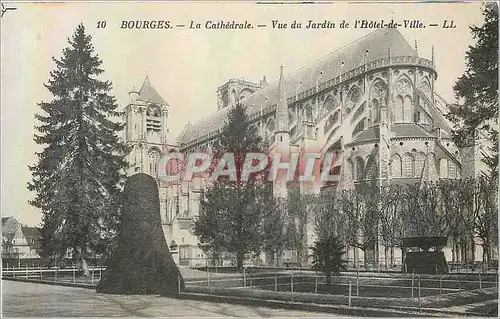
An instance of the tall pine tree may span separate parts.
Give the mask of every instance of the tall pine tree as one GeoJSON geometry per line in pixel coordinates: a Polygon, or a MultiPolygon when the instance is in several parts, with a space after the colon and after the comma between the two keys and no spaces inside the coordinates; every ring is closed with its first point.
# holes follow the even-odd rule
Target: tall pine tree
{"type": "Polygon", "coordinates": [[[119,198],[124,175],[126,148],[117,135],[124,125],[114,120],[119,114],[115,98],[110,93],[112,86],[110,82],[98,80],[98,76],[104,72],[101,67],[102,61],[94,52],[90,36],[86,34],[84,26],[80,24],[68,42],[69,46],[63,50],[61,59],[53,59],[57,67],[50,73],[50,79],[45,86],[53,96],[52,101],[39,103],[42,111],[35,116],[41,124],[36,127],[35,142],[43,147],[43,152],[37,153],[38,163],[30,167],[33,178],[27,187],[37,194],[30,204],[40,209],[43,215],[43,226],[45,254],[57,258],[63,257],[69,251],[85,273],[88,273],[87,261],[96,253],[103,252],[116,233],[118,228],[119,198]]]}
{"type": "Polygon", "coordinates": [[[237,269],[241,271],[246,253],[259,253],[263,243],[263,221],[267,208],[265,203],[269,203],[271,192],[270,184],[265,181],[266,173],[254,174],[246,181],[240,179],[246,154],[261,152],[261,140],[255,128],[249,124],[249,120],[243,105],[238,104],[228,112],[226,123],[213,151],[215,160],[214,165],[218,164],[217,159],[221,159],[225,153],[234,153],[237,181],[232,181],[226,176],[222,176],[213,183],[213,187],[207,191],[205,198],[201,202],[202,208],[199,218],[195,223],[195,233],[204,245],[213,252],[220,252],[224,251],[236,254],[237,269]]]}
{"type": "Polygon", "coordinates": [[[491,148],[483,153],[483,160],[495,175],[498,165],[498,106],[499,102],[498,97],[498,3],[485,3],[483,11],[485,22],[482,26],[475,26],[471,27],[472,36],[476,41],[475,45],[470,46],[466,56],[467,65],[465,73],[459,78],[454,87],[455,94],[463,103],[450,106],[448,117],[455,125],[454,132],[454,140],[460,146],[470,146],[471,142],[489,140],[492,144],[491,148]]]}

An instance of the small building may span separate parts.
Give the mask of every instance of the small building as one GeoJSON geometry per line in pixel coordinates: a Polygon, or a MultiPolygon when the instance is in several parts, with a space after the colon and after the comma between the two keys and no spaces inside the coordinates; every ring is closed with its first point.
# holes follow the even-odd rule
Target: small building
{"type": "Polygon", "coordinates": [[[42,237],[40,231],[37,227],[33,227],[25,226],[18,222],[14,217],[2,217],[2,263],[3,267],[10,267],[15,266],[19,267],[24,266],[35,266],[40,264],[41,259],[38,251],[40,247],[42,237]]]}

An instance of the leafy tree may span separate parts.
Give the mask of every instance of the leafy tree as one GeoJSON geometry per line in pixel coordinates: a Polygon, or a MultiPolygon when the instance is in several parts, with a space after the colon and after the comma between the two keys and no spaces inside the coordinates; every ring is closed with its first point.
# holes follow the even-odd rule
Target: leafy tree
{"type": "Polygon", "coordinates": [[[63,257],[69,249],[75,261],[79,262],[84,271],[88,273],[87,260],[103,242],[108,243],[116,234],[118,226],[120,186],[124,173],[126,149],[117,136],[123,125],[111,119],[121,114],[116,111],[117,105],[114,97],[109,93],[112,87],[110,82],[98,80],[98,76],[104,72],[101,66],[102,62],[94,52],[90,36],[86,35],[84,25],[79,25],[63,51],[61,59],[53,59],[56,65],[56,69],[50,72],[50,79],[45,86],[53,96],[52,101],[38,103],[42,111],[35,116],[41,124],[36,127],[39,133],[34,135],[36,143],[43,146],[43,152],[37,153],[38,163],[30,167],[33,177],[27,188],[37,193],[35,199],[29,203],[40,209],[43,215],[43,232],[47,242],[43,245],[48,249],[48,254],[63,257]]]}
{"type": "Polygon", "coordinates": [[[264,250],[269,252],[270,262],[267,264],[272,265],[274,260],[275,265],[280,268],[281,264],[281,259],[283,252],[290,240],[290,223],[287,222],[290,220],[287,205],[287,201],[283,199],[278,199],[275,201],[268,195],[269,202],[265,206],[270,208],[264,212],[263,230],[264,240],[264,250]]]}
{"type": "Polygon", "coordinates": [[[346,261],[342,258],[345,253],[344,249],[344,245],[338,237],[331,233],[328,237],[323,238],[319,238],[311,248],[313,253],[312,254],[313,259],[312,268],[314,270],[322,272],[326,278],[326,282],[327,290],[330,292],[332,275],[340,275],[340,271],[346,271],[346,261]]]}
{"type": "Polygon", "coordinates": [[[475,45],[471,45],[466,55],[467,63],[465,73],[459,78],[454,87],[457,98],[463,100],[463,104],[452,105],[447,116],[455,125],[454,130],[454,140],[460,146],[469,146],[471,141],[486,140],[492,141],[491,149],[483,153],[483,160],[489,167],[493,173],[497,175],[498,159],[498,56],[498,3],[485,3],[483,11],[485,21],[482,26],[474,26],[470,28],[473,37],[476,41],[475,45]]]}
{"type": "Polygon", "coordinates": [[[480,209],[475,210],[474,217],[474,228],[478,237],[482,240],[483,254],[483,262],[491,262],[492,258],[492,244],[498,245],[498,195],[497,191],[498,185],[498,176],[489,177],[487,176],[479,176],[474,184],[476,189],[475,193],[478,198],[480,209]]]}
{"type": "Polygon", "coordinates": [[[214,148],[214,155],[215,159],[213,168],[220,163],[226,153],[233,153],[237,180],[232,182],[227,176],[221,176],[213,183],[213,187],[206,192],[206,198],[201,201],[202,208],[199,218],[195,223],[195,233],[203,244],[215,251],[226,251],[237,254],[237,268],[241,271],[246,253],[260,251],[263,239],[263,222],[264,214],[268,209],[264,204],[268,202],[267,197],[271,192],[271,188],[264,179],[264,174],[252,174],[247,182],[241,179],[246,153],[260,152],[261,141],[255,128],[249,125],[249,120],[243,105],[238,104],[228,112],[226,123],[214,148]]]}

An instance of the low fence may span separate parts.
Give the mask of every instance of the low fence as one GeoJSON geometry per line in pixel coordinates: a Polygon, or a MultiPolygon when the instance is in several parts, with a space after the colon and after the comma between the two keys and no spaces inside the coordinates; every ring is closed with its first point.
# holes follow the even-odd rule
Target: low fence
{"type": "Polygon", "coordinates": [[[53,268],[29,267],[17,267],[7,268],[9,267],[2,268],[2,278],[15,278],[36,279],[48,281],[55,281],[91,284],[97,284],[101,278],[106,269],[105,267],[97,266],[93,266],[89,267],[89,276],[83,276],[83,271],[80,269],[75,267],[67,268],[51,267],[53,268]]]}
{"type": "Polygon", "coordinates": [[[228,290],[233,291],[233,294],[246,296],[250,292],[257,295],[265,294],[268,299],[274,293],[277,298],[283,299],[288,295],[288,300],[293,301],[298,294],[303,299],[316,302],[330,298],[341,299],[334,302],[350,306],[355,298],[359,304],[360,299],[379,300],[392,300],[399,299],[404,304],[404,300],[413,300],[414,306],[422,308],[422,298],[432,296],[438,296],[457,292],[487,289],[492,288],[498,288],[498,274],[479,274],[446,275],[386,274],[354,272],[332,277],[331,286],[327,288],[326,277],[318,273],[300,271],[268,272],[254,272],[245,270],[239,278],[214,278],[209,272],[206,279],[186,282],[186,289],[198,289],[202,288],[204,292],[212,294],[232,294],[228,290]],[[304,293],[310,297],[305,297],[304,293]]]}

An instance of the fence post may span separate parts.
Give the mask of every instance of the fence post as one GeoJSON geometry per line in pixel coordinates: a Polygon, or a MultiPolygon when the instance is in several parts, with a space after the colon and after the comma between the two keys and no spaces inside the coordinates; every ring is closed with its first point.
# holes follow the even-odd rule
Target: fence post
{"type": "Polygon", "coordinates": [[[75,267],[73,265],[73,283],[77,282],[76,281],[75,267]]]}
{"type": "Polygon", "coordinates": [[[349,278],[349,293],[348,306],[351,307],[352,290],[352,281],[350,275],[349,278]]]}
{"type": "Polygon", "coordinates": [[[99,268],[99,280],[101,280],[102,274],[102,265],[100,265],[99,268]]]}
{"type": "Polygon", "coordinates": [[[177,280],[178,282],[178,292],[180,295],[181,291],[181,285],[180,276],[180,272],[178,272],[177,280]]]}
{"type": "Polygon", "coordinates": [[[482,287],[481,273],[479,271],[479,288],[481,291],[482,287]]]}
{"type": "Polygon", "coordinates": [[[412,273],[411,282],[411,298],[414,298],[414,273],[412,273]]]}
{"type": "Polygon", "coordinates": [[[210,285],[210,272],[207,266],[206,270],[207,268],[207,287],[211,286],[210,285]]]}
{"type": "Polygon", "coordinates": [[[249,276],[250,274],[250,290],[253,290],[253,272],[250,272],[249,276]]]}
{"type": "Polygon", "coordinates": [[[278,289],[278,275],[276,275],[275,278],[275,291],[279,290],[278,289]]]}
{"type": "Polygon", "coordinates": [[[356,296],[359,296],[359,271],[357,271],[356,282],[356,296]]]}
{"type": "Polygon", "coordinates": [[[243,270],[243,277],[244,285],[242,286],[246,287],[246,272],[244,267],[243,270]]]}
{"type": "Polygon", "coordinates": [[[91,284],[94,284],[94,268],[92,268],[91,273],[91,284]]]}
{"type": "Polygon", "coordinates": [[[28,267],[26,263],[25,268],[25,277],[28,278],[28,267]]]}
{"type": "Polygon", "coordinates": [[[41,266],[39,266],[40,278],[41,280],[42,278],[42,271],[41,266]]]}
{"type": "Polygon", "coordinates": [[[419,312],[421,312],[421,277],[419,273],[418,280],[418,298],[419,308],[419,312]]]}
{"type": "Polygon", "coordinates": [[[291,274],[291,299],[293,302],[293,271],[291,274]]]}
{"type": "Polygon", "coordinates": [[[316,271],[315,282],[315,294],[319,293],[318,292],[318,274],[316,271]]]}
{"type": "Polygon", "coordinates": [[[210,290],[210,294],[212,294],[212,282],[211,277],[211,273],[209,270],[208,282],[210,290]]]}
{"type": "Polygon", "coordinates": [[[440,295],[442,295],[442,277],[443,277],[441,274],[440,279],[440,295]]]}
{"type": "Polygon", "coordinates": [[[495,275],[495,288],[499,287],[498,286],[498,270],[496,270],[495,275]]]}
{"type": "Polygon", "coordinates": [[[55,281],[57,281],[58,268],[56,265],[55,272],[55,281]]]}
{"type": "Polygon", "coordinates": [[[459,280],[459,289],[461,292],[462,288],[462,278],[460,275],[459,280]]]}

